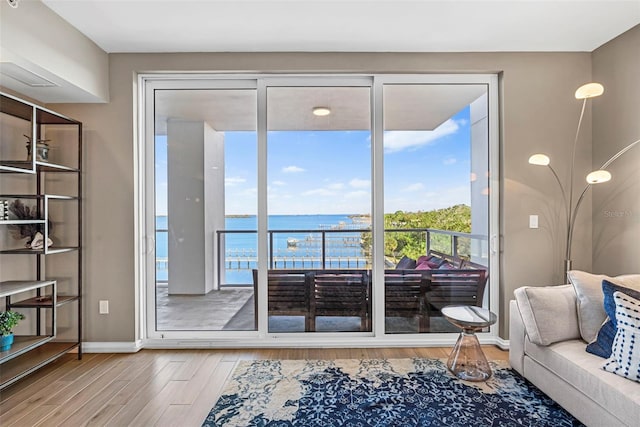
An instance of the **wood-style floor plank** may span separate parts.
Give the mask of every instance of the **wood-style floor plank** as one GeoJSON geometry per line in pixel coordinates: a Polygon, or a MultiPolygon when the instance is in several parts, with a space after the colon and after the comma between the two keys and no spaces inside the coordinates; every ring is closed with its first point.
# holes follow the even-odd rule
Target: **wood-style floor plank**
{"type": "MultiPolygon", "coordinates": [[[[451,348],[329,348],[165,350],[143,350],[134,354],[86,354],[80,362],[74,356],[62,358],[0,393],[0,426],[6,426],[153,426],[200,426],[220,395],[225,383],[240,360],[273,359],[332,359],[365,358],[369,359],[422,357],[442,359],[448,357],[451,348]]],[[[507,362],[509,353],[492,346],[482,346],[488,360],[507,362]]]]}

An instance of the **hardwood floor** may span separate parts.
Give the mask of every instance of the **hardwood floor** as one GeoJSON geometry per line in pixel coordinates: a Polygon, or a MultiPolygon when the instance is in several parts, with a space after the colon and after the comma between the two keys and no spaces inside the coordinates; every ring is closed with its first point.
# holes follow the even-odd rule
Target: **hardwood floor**
{"type": "MultiPolygon", "coordinates": [[[[200,426],[217,399],[226,380],[238,360],[269,359],[329,359],[352,358],[404,358],[408,357],[447,358],[450,348],[384,348],[292,349],[186,350],[143,350],[134,354],[85,354],[80,362],[73,353],[66,355],[53,364],[49,365],[0,393],[0,425],[4,427],[13,426],[181,426],[200,426]]],[[[489,360],[508,360],[508,353],[493,346],[482,346],[489,360]]]]}

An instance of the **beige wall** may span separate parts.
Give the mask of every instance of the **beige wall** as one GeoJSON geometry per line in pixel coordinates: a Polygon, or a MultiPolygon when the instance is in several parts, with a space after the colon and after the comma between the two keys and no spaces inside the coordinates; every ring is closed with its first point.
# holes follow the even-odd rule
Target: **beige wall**
{"type": "MultiPolygon", "coordinates": [[[[593,138],[593,168],[598,168],[612,156],[627,145],[640,139],[640,24],[592,53],[594,80],[601,82],[605,87],[605,92],[594,105],[593,138]]],[[[611,275],[640,272],[640,144],[612,163],[608,169],[613,175],[612,182],[593,187],[593,271],[611,275]]]]}
{"type": "MultiPolygon", "coordinates": [[[[501,307],[500,336],[508,337],[508,302],[518,286],[561,283],[563,245],[559,220],[561,197],[548,170],[527,165],[528,156],[541,150],[550,155],[562,179],[567,178],[563,165],[568,163],[580,105],[572,96],[576,88],[591,79],[591,57],[589,53],[381,54],[296,53],[265,54],[110,54],[110,104],[49,105],[49,107],[82,121],[85,129],[86,290],[85,310],[86,341],[132,341],[135,335],[134,270],[134,86],[135,72],[195,70],[203,71],[328,72],[499,72],[500,77],[502,183],[501,218],[502,252],[500,294],[501,307]],[[112,300],[110,315],[99,315],[97,308],[100,299],[112,300]],[[528,228],[528,214],[540,215],[540,227],[537,231],[528,228]]],[[[576,237],[574,253],[575,268],[591,269],[591,241],[589,219],[587,214],[580,222],[585,233],[576,237]]],[[[579,170],[587,170],[591,167],[590,111],[587,112],[578,164],[579,170]]]]}

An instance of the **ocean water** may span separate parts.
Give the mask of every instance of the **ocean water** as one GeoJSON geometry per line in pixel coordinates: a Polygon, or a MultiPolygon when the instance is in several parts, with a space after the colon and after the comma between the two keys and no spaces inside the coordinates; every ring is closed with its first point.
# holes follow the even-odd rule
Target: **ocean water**
{"type": "MultiPolygon", "coordinates": [[[[270,244],[271,266],[279,268],[323,268],[322,259],[323,253],[322,248],[324,239],[324,268],[362,268],[366,266],[365,254],[360,244],[361,231],[351,231],[369,228],[367,218],[346,215],[272,215],[268,217],[268,228],[270,232],[270,244]]],[[[252,284],[252,269],[256,268],[257,228],[257,218],[253,216],[233,216],[225,218],[225,236],[221,239],[225,255],[225,264],[222,280],[223,284],[252,284]]],[[[168,230],[168,216],[156,216],[156,281],[168,281],[168,248],[169,238],[175,238],[168,230]]]]}

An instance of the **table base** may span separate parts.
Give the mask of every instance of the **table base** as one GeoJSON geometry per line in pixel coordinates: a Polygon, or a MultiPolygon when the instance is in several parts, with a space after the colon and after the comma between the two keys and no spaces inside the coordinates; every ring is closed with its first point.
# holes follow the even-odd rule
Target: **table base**
{"type": "Polygon", "coordinates": [[[470,381],[485,381],[491,377],[492,371],[488,362],[481,348],[478,340],[473,330],[469,331],[463,330],[460,334],[456,343],[447,361],[447,366],[452,373],[457,377],[463,380],[470,381]]]}

